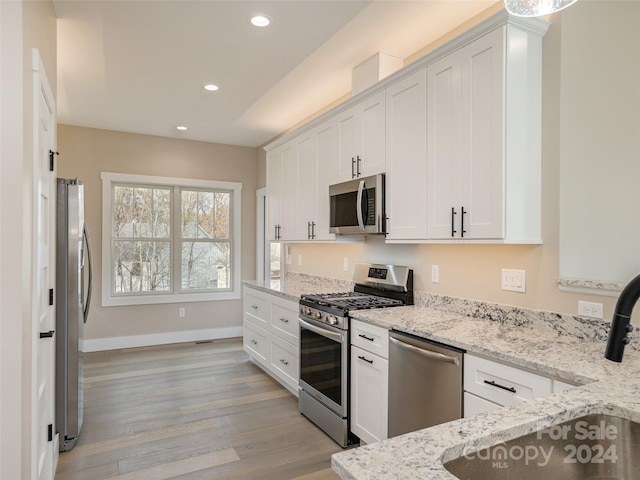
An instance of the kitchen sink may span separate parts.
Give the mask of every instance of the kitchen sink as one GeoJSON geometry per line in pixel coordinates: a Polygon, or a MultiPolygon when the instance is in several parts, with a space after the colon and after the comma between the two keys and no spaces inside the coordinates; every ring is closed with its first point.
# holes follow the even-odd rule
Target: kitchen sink
{"type": "Polygon", "coordinates": [[[590,414],[559,424],[550,426],[523,436],[480,450],[467,453],[444,464],[446,469],[461,480],[508,480],[512,479],[525,480],[553,479],[572,480],[605,480],[640,479],[640,423],[620,417],[598,414],[590,414]]]}

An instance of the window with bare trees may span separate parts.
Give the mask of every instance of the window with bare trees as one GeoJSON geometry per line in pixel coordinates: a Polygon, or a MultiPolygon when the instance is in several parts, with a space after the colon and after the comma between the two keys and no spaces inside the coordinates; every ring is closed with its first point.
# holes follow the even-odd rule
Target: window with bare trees
{"type": "Polygon", "coordinates": [[[191,300],[209,300],[201,295],[225,292],[234,292],[239,289],[237,243],[239,220],[240,183],[201,181],[103,173],[103,212],[109,220],[108,241],[103,247],[103,265],[108,271],[108,300],[104,301],[105,287],[103,274],[103,304],[154,303],[157,299],[161,302],[191,300]],[[118,299],[146,297],[145,301],[118,301],[118,299]]]}

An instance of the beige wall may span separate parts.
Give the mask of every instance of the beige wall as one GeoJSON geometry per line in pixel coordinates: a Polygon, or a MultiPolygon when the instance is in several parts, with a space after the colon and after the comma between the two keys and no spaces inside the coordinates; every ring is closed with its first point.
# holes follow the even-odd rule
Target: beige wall
{"type": "MultiPolygon", "coordinates": [[[[590,35],[592,26],[600,21],[602,14],[590,3],[584,6],[579,2],[570,8],[549,18],[552,24],[544,41],[543,62],[543,110],[542,181],[543,185],[542,224],[543,245],[535,246],[499,245],[386,245],[382,239],[370,238],[359,244],[296,244],[288,246],[294,263],[285,267],[287,271],[326,275],[351,280],[353,263],[359,261],[387,262],[410,265],[415,269],[415,289],[436,293],[577,315],[578,299],[604,303],[605,318],[610,318],[615,302],[615,297],[572,293],[559,290],[557,283],[559,272],[559,220],[561,145],[564,139],[561,129],[561,114],[571,116],[563,118],[564,122],[591,122],[593,116],[588,112],[578,110],[561,113],[561,106],[568,91],[561,89],[562,71],[575,68],[573,55],[581,48],[581,37],[590,35]],[[525,294],[503,291],[500,285],[502,268],[524,269],[527,273],[525,294]],[[582,17],[589,14],[592,21],[572,25],[571,38],[562,35],[562,18],[573,13],[582,17]],[[440,265],[440,283],[431,283],[431,265],[440,265]],[[348,259],[350,267],[345,273],[342,267],[344,258],[348,259]],[[563,50],[563,43],[571,43],[573,51],[563,50]],[[297,265],[301,255],[303,265],[297,265]]],[[[600,35],[616,34],[617,22],[611,21],[598,29],[600,35]]],[[[607,122],[615,123],[620,121],[616,112],[609,112],[607,122]]],[[[601,8],[609,8],[607,19],[611,20],[610,2],[598,2],[601,8]]],[[[583,72],[583,82],[589,82],[589,72],[583,72]]],[[[628,54],[637,54],[630,45],[628,54]]],[[[606,137],[599,140],[606,147],[606,137]]]]}
{"type": "Polygon", "coordinates": [[[255,207],[256,203],[257,149],[102,130],[63,125],[58,125],[58,149],[60,153],[58,167],[58,177],[79,177],[85,185],[86,220],[91,236],[94,253],[94,296],[84,338],[88,340],[219,328],[240,327],[242,320],[241,300],[117,307],[101,307],[101,234],[102,209],[101,202],[101,172],[110,172],[242,182],[242,279],[255,278],[255,207]],[[186,313],[185,318],[178,318],[178,306],[184,306],[186,313]]]}

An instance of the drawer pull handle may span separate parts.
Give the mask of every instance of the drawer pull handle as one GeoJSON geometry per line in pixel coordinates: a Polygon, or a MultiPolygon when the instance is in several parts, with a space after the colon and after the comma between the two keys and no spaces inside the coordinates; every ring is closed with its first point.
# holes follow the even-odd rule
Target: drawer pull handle
{"type": "Polygon", "coordinates": [[[255,339],[251,339],[250,341],[252,344],[257,345],[258,343],[255,339]]]}
{"type": "Polygon", "coordinates": [[[359,359],[364,361],[370,364],[373,364],[373,360],[370,360],[363,356],[358,356],[359,359]]]}
{"type": "Polygon", "coordinates": [[[281,316],[280,321],[281,321],[285,323],[289,323],[289,319],[282,317],[281,316]]]}
{"type": "Polygon", "coordinates": [[[257,310],[259,307],[255,305],[251,305],[251,308],[255,310],[257,310]]]}
{"type": "Polygon", "coordinates": [[[358,335],[359,337],[372,342],[374,341],[374,339],[373,337],[369,337],[363,334],[360,334],[358,335]]]}
{"type": "Polygon", "coordinates": [[[498,384],[494,381],[492,381],[484,380],[484,383],[489,385],[495,387],[508,391],[515,394],[516,393],[516,389],[512,387],[508,387],[498,384]]]}
{"type": "Polygon", "coordinates": [[[284,359],[279,359],[280,362],[286,366],[288,366],[289,362],[284,359]]]}

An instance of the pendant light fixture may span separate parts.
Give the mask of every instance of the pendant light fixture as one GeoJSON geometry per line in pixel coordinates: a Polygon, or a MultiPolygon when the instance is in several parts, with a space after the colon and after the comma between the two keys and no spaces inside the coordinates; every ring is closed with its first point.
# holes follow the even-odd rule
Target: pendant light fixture
{"type": "Polygon", "coordinates": [[[534,17],[546,15],[559,11],[575,3],[578,0],[504,0],[504,4],[507,11],[513,15],[525,17],[534,17]]]}

